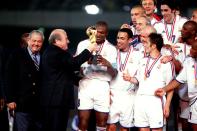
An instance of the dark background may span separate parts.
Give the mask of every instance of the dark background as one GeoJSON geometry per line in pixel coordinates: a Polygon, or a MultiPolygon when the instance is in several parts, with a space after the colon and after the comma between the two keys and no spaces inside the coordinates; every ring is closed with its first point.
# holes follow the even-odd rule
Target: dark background
{"type": "MultiPolygon", "coordinates": [[[[77,44],[83,39],[87,38],[85,31],[88,26],[94,23],[98,20],[106,20],[109,25],[109,33],[108,37],[109,41],[115,44],[116,42],[116,35],[117,31],[121,24],[125,23],[125,22],[129,23],[130,17],[130,8],[135,5],[140,3],[140,0],[2,0],[0,3],[0,37],[1,39],[0,44],[6,48],[11,49],[19,47],[20,38],[23,33],[29,32],[34,29],[42,28],[44,30],[45,40],[45,45],[47,45],[47,40],[50,33],[54,28],[62,28],[67,31],[70,42],[70,51],[74,54],[77,44]],[[96,4],[102,9],[102,13],[97,16],[87,16],[83,8],[87,4],[96,4]],[[36,15],[37,11],[40,14],[47,13],[47,17],[50,17],[44,21],[46,19],[44,17],[41,22],[39,20],[43,17],[37,17],[36,15]],[[75,26],[77,25],[72,23],[74,22],[69,20],[72,16],[76,23],[78,22],[80,26],[75,26]],[[53,15],[59,15],[55,22],[53,17],[51,17],[50,13],[53,13],[53,15]],[[27,13],[30,12],[35,15],[34,17],[26,16],[29,14],[24,15],[23,13],[27,13]],[[74,16],[72,13],[79,13],[74,16]],[[125,17],[121,17],[121,15],[125,15],[125,17]],[[30,25],[29,21],[33,21],[30,25]],[[111,14],[119,14],[117,15],[110,15],[111,14]],[[27,20],[32,17],[32,20],[27,20]],[[9,15],[11,11],[12,15],[9,15]],[[63,13],[66,13],[65,17],[63,13]],[[126,17],[128,19],[122,19],[126,17]],[[60,23],[64,20],[65,22],[60,23]],[[53,24],[57,21],[57,23],[53,24]]],[[[189,17],[191,16],[191,12],[193,8],[197,8],[197,2],[193,0],[172,0],[176,5],[180,7],[181,13],[183,15],[189,17]]],[[[160,5],[161,0],[158,0],[158,8],[160,5]]]]}

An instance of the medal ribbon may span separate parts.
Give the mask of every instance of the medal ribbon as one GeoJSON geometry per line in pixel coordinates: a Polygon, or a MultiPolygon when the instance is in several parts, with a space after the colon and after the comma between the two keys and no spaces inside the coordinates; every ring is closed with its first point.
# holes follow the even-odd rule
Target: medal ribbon
{"type": "Polygon", "coordinates": [[[96,45],[99,47],[97,51],[96,50],[97,53],[95,54],[100,54],[103,48],[104,44],[103,42],[100,46],[96,45]]]}
{"type": "Polygon", "coordinates": [[[176,20],[176,15],[173,20],[173,23],[172,23],[170,32],[169,32],[167,27],[167,23],[164,23],[165,27],[165,30],[168,41],[172,41],[173,31],[174,33],[174,28],[176,20]]]}
{"type": "Polygon", "coordinates": [[[184,43],[184,54],[186,58],[186,43],[184,43]]]}
{"type": "Polygon", "coordinates": [[[146,49],[144,47],[144,57],[147,57],[148,56],[146,52],[146,49]]]}
{"type": "Polygon", "coordinates": [[[151,65],[149,69],[148,68],[150,60],[150,57],[148,58],[145,69],[145,76],[148,77],[149,77],[150,73],[154,66],[161,56],[161,55],[155,59],[151,65]]]}
{"type": "Polygon", "coordinates": [[[197,80],[197,64],[195,60],[194,69],[195,80],[197,80]]]}
{"type": "Polygon", "coordinates": [[[128,52],[127,53],[126,57],[123,64],[122,63],[120,50],[118,50],[118,57],[117,60],[118,58],[119,69],[120,71],[124,71],[125,68],[128,61],[129,56],[131,51],[131,49],[134,49],[130,47],[128,52]]]}

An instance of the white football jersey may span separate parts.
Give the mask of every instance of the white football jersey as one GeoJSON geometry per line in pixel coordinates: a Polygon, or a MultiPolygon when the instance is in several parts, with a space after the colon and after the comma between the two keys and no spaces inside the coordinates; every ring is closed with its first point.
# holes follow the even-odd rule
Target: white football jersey
{"type": "Polygon", "coordinates": [[[188,94],[190,102],[191,105],[197,98],[197,85],[196,85],[197,83],[195,83],[197,67],[196,68],[197,64],[197,61],[191,57],[187,57],[184,62],[183,67],[183,68],[176,78],[176,80],[180,82],[181,83],[187,83],[188,85],[188,94]]]}
{"type": "MultiPolygon", "coordinates": [[[[86,78],[93,79],[98,79],[106,81],[110,81],[111,79],[111,75],[107,72],[107,68],[106,66],[102,66],[98,64],[88,64],[88,62],[86,62],[81,66],[82,68],[83,74],[86,78]]],[[[110,62],[115,69],[116,67],[116,58],[117,52],[115,46],[114,46],[106,40],[105,41],[103,44],[98,45],[98,55],[100,55],[110,62]]],[[[87,40],[82,41],[79,43],[77,48],[76,55],[77,55],[83,51],[83,50],[87,48],[87,47],[90,43],[89,39],[85,39],[87,40]]]]}
{"type": "Polygon", "coordinates": [[[178,55],[177,53],[174,53],[175,60],[176,59],[178,60],[183,64],[184,61],[187,56],[189,56],[190,52],[191,46],[185,43],[176,43],[174,46],[174,48],[178,51],[178,55]]]}
{"type": "Polygon", "coordinates": [[[122,52],[118,50],[117,59],[117,67],[118,73],[115,79],[112,80],[110,84],[110,88],[113,89],[122,91],[126,91],[130,92],[129,91],[134,89],[135,88],[134,84],[130,83],[132,82],[126,81],[123,79],[123,73],[127,73],[132,77],[136,74],[139,61],[138,57],[139,53],[138,53],[134,50],[132,46],[131,46],[129,51],[127,52],[122,52]]]}
{"type": "Polygon", "coordinates": [[[150,57],[144,57],[140,62],[136,77],[139,82],[139,88],[137,92],[137,94],[150,95],[154,95],[155,90],[162,87],[166,86],[174,77],[175,73],[174,72],[174,65],[170,62],[169,62],[165,64],[161,63],[161,57],[157,60],[150,57]],[[146,75],[148,71],[148,75],[146,77],[145,73],[146,75]],[[156,62],[155,63],[155,64],[152,63],[156,62]]]}
{"type": "Polygon", "coordinates": [[[163,21],[165,20],[163,18],[161,21],[154,24],[154,28],[158,31],[156,32],[162,34],[162,36],[164,40],[164,44],[172,44],[177,43],[179,38],[180,38],[181,34],[181,30],[183,25],[187,20],[187,19],[178,15],[176,15],[175,19],[174,19],[172,24],[167,24],[163,21]]]}

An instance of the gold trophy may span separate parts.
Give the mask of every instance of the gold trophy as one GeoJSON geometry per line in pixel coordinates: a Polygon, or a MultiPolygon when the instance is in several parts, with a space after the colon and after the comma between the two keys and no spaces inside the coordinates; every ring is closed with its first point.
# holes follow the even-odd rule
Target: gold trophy
{"type": "MultiPolygon", "coordinates": [[[[86,33],[88,36],[91,43],[91,44],[95,44],[96,42],[96,37],[97,31],[95,26],[91,26],[87,28],[86,33]]],[[[93,53],[93,58],[91,60],[93,65],[94,63],[96,65],[97,64],[97,60],[98,54],[95,50],[93,53]]]]}

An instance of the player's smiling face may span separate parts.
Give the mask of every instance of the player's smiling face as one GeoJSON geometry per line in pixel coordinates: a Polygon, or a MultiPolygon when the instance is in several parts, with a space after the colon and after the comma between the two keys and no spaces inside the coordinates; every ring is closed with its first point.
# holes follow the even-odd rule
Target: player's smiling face
{"type": "Polygon", "coordinates": [[[43,43],[43,37],[38,33],[32,33],[28,42],[28,46],[32,52],[32,53],[36,53],[40,51],[43,43]]]}
{"type": "Polygon", "coordinates": [[[103,26],[97,26],[96,29],[97,29],[96,40],[97,43],[100,44],[104,42],[107,36],[108,32],[107,33],[107,28],[103,26]]]}
{"type": "Polygon", "coordinates": [[[130,13],[131,17],[131,20],[134,26],[136,26],[136,20],[140,17],[144,15],[144,13],[143,9],[139,8],[135,8],[133,9],[132,9],[130,13]]]}
{"type": "Polygon", "coordinates": [[[192,28],[190,24],[185,23],[182,28],[181,31],[181,36],[185,43],[185,39],[186,40],[191,37],[192,33],[191,35],[191,30],[192,28]]]}
{"type": "Polygon", "coordinates": [[[168,5],[161,5],[161,13],[165,22],[167,23],[171,23],[172,21],[172,19],[174,15],[173,9],[172,11],[171,8],[170,9],[168,5]]]}
{"type": "Polygon", "coordinates": [[[153,13],[154,13],[154,11],[156,7],[154,3],[154,0],[143,0],[142,3],[143,8],[144,8],[147,15],[149,15],[153,13]]]}
{"type": "Polygon", "coordinates": [[[123,50],[127,49],[129,44],[131,40],[131,38],[128,38],[128,34],[125,32],[118,32],[117,39],[117,47],[118,49],[123,50]]]}

